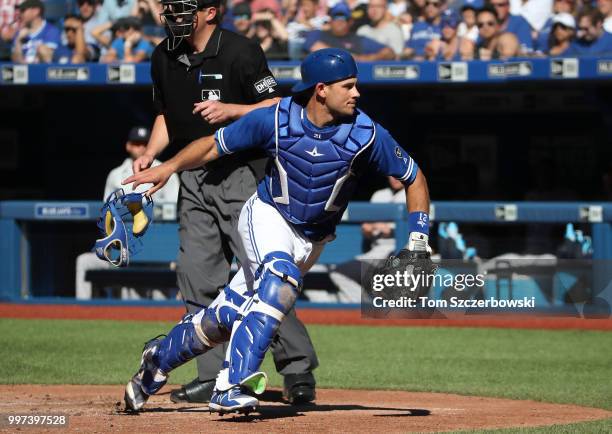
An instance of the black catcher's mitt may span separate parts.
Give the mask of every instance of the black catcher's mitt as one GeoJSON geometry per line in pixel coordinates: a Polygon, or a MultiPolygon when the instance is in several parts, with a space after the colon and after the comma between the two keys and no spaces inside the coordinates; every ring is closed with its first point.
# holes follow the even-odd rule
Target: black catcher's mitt
{"type": "Polygon", "coordinates": [[[412,299],[416,299],[427,295],[433,283],[433,277],[438,267],[431,261],[430,253],[425,251],[410,251],[406,249],[402,249],[396,256],[392,255],[384,262],[383,266],[377,269],[374,273],[394,276],[394,286],[385,286],[383,297],[389,299],[398,299],[401,297],[406,297],[412,299]]]}

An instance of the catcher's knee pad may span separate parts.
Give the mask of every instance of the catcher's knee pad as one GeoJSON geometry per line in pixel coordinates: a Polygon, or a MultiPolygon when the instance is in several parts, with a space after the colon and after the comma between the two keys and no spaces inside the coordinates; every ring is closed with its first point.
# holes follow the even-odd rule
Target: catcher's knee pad
{"type": "Polygon", "coordinates": [[[170,331],[166,337],[159,342],[158,347],[153,357],[155,364],[166,374],[197,356],[207,351],[211,346],[204,344],[198,335],[193,319],[193,315],[188,314],[170,331]]]}
{"type": "MultiPolygon", "coordinates": [[[[214,346],[218,344],[229,340],[234,321],[239,317],[239,310],[247,298],[234,291],[227,285],[223,292],[223,299],[214,307],[205,308],[194,316],[194,322],[200,325],[200,330],[195,330],[202,333],[198,336],[209,346],[214,346]]],[[[247,292],[247,296],[253,295],[247,292]]]]}
{"type": "Polygon", "coordinates": [[[234,333],[230,350],[229,371],[229,383],[234,384],[239,384],[250,375],[258,371],[266,352],[286,313],[293,307],[302,283],[301,274],[290,255],[283,252],[273,252],[265,256],[257,275],[261,278],[258,290],[245,310],[246,314],[234,333]]]}

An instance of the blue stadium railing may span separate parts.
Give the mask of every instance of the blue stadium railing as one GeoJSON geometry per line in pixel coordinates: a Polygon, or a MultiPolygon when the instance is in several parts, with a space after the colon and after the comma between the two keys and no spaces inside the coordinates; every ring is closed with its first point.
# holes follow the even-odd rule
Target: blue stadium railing
{"type": "MultiPolygon", "coordinates": [[[[612,55],[598,58],[533,58],[508,61],[430,62],[379,62],[359,64],[359,78],[362,84],[373,85],[404,85],[430,83],[498,83],[506,81],[545,80],[608,80],[612,78],[612,55]]],[[[147,85],[151,83],[149,63],[108,65],[102,64],[67,65],[49,64],[20,65],[0,63],[0,85],[83,85],[87,86],[114,85],[147,85]]],[[[280,84],[288,85],[300,79],[299,62],[272,62],[269,66],[280,84]]]]}
{"type": "MultiPolygon", "coordinates": [[[[542,223],[557,223],[577,222],[590,223],[593,242],[594,259],[607,264],[612,258],[612,203],[528,202],[505,203],[487,202],[434,202],[431,211],[432,219],[436,221],[449,221],[496,224],[511,224],[535,222],[542,223]]],[[[97,218],[102,203],[90,201],[70,202],[0,201],[0,300],[16,300],[29,296],[30,268],[30,252],[28,222],[92,221],[97,218]]],[[[339,232],[353,224],[365,221],[394,221],[396,225],[396,240],[407,240],[407,212],[404,204],[375,204],[364,202],[355,202],[350,204],[339,228],[339,232]]],[[[147,235],[146,250],[139,255],[146,255],[148,260],[172,260],[178,249],[177,225],[175,221],[158,219],[153,232],[147,235]]],[[[326,248],[321,258],[322,262],[342,262],[359,253],[360,241],[354,236],[340,236],[326,248]]]]}

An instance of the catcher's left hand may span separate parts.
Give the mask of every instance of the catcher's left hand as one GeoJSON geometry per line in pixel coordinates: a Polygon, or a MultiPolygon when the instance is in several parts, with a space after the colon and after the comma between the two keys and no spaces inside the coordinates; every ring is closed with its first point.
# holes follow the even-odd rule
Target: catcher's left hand
{"type": "Polygon", "coordinates": [[[407,297],[412,299],[416,299],[427,295],[433,282],[433,276],[437,270],[437,266],[432,262],[429,251],[411,251],[403,248],[396,256],[392,255],[387,259],[382,267],[374,273],[396,276],[398,272],[402,276],[414,276],[405,281],[406,285],[396,281],[394,286],[387,286],[384,291],[386,293],[384,298],[389,298],[399,299],[399,297],[407,297]]]}

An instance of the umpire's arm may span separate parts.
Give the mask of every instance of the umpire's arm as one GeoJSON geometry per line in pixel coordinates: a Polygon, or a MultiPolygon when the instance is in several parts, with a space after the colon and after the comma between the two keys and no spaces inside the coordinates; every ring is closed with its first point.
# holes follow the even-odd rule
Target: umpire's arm
{"type": "Polygon", "coordinates": [[[192,142],[171,159],[160,165],[135,174],[124,180],[121,185],[132,183],[134,189],[141,184],[151,183],[154,185],[145,193],[149,197],[164,186],[168,181],[172,174],[181,171],[197,168],[219,157],[215,140],[214,135],[203,137],[192,142]]]}

